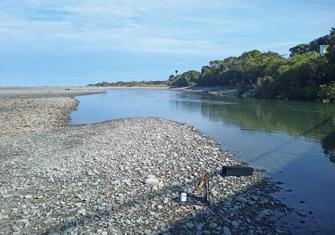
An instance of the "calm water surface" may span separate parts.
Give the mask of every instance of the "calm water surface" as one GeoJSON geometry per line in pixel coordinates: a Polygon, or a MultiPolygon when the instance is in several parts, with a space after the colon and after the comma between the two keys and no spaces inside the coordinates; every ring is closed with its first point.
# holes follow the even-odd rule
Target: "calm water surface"
{"type": "Polygon", "coordinates": [[[224,150],[233,153],[238,158],[247,162],[253,166],[265,170],[268,176],[283,183],[283,190],[274,195],[296,210],[288,217],[282,219],[290,225],[293,234],[335,234],[335,113],[335,105],[328,105],[304,102],[278,101],[214,97],[206,95],[180,91],[137,89],[121,89],[119,90],[111,90],[103,94],[76,97],[80,102],[78,109],[71,114],[72,124],[93,123],[113,119],[132,117],[155,116],[186,123],[199,129],[219,142],[224,150]]]}

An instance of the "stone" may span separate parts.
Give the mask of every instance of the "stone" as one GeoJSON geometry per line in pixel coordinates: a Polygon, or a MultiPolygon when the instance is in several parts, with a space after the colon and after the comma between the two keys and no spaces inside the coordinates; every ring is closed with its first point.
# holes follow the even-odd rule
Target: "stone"
{"type": "Polygon", "coordinates": [[[160,183],[159,179],[158,179],[154,176],[153,175],[149,175],[145,180],[145,184],[151,187],[157,186],[157,188],[160,183]]]}
{"type": "Polygon", "coordinates": [[[198,231],[202,231],[203,229],[204,224],[200,223],[202,224],[197,225],[197,227],[196,227],[198,231]]]}
{"type": "Polygon", "coordinates": [[[85,216],[86,214],[86,209],[80,209],[79,211],[78,209],[78,214],[81,215],[85,216]]]}
{"type": "Polygon", "coordinates": [[[145,229],[144,232],[144,234],[148,235],[152,234],[152,231],[148,229],[145,229]]]}
{"type": "Polygon", "coordinates": [[[186,226],[191,229],[192,227],[193,229],[194,225],[192,222],[188,222],[187,224],[186,222],[186,226]]]}
{"type": "Polygon", "coordinates": [[[266,216],[269,216],[273,214],[271,210],[267,209],[263,210],[262,209],[261,213],[266,216]]]}
{"type": "Polygon", "coordinates": [[[213,229],[217,228],[217,224],[212,222],[212,223],[209,224],[209,228],[212,229],[213,229]]]}
{"type": "Polygon", "coordinates": [[[74,205],[77,207],[80,207],[84,204],[82,203],[75,203],[74,205]]]}
{"type": "Polygon", "coordinates": [[[235,230],[236,229],[239,227],[239,222],[235,221],[232,221],[232,224],[235,230]]]}
{"type": "Polygon", "coordinates": [[[224,230],[224,235],[232,235],[232,234],[229,228],[225,226],[224,225],[223,232],[224,230]]]}

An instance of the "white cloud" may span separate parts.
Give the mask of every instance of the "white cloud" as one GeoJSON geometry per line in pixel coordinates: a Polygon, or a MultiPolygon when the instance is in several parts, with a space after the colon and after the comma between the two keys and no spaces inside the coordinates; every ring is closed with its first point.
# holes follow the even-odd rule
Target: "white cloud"
{"type": "Polygon", "coordinates": [[[216,0],[212,1],[198,0],[145,0],[141,1],[129,0],[62,0],[55,1],[46,0],[22,0],[20,6],[0,3],[0,44],[14,47],[22,45],[26,47],[43,48],[49,48],[57,51],[70,49],[99,51],[104,50],[112,50],[147,53],[202,54],[221,54],[226,51],[238,51],[229,36],[225,38],[225,44],[221,43],[225,34],[243,32],[254,29],[244,21],[238,22],[224,17],[224,11],[233,8],[246,6],[249,1],[231,0],[216,0]],[[211,14],[217,11],[219,15],[211,14]]]}
{"type": "Polygon", "coordinates": [[[191,20],[182,15],[188,12],[201,12],[216,5],[224,4],[230,7],[233,1],[213,1],[210,5],[207,1],[197,0],[190,1],[182,0],[164,0],[158,1],[150,0],[142,1],[120,0],[108,1],[88,0],[73,1],[75,0],[59,1],[26,0],[21,2],[20,7],[16,9],[14,5],[0,3],[0,43],[7,45],[25,45],[33,47],[63,47],[88,50],[123,50],[137,52],[182,53],[216,53],[219,46],[204,38],[205,29],[191,28],[183,21],[191,20]],[[170,24],[170,19],[175,22],[170,24]]]}

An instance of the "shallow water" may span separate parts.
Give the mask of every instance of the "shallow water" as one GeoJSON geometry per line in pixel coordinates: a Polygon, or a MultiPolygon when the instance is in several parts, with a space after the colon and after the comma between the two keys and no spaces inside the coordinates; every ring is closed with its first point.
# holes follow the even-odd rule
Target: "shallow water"
{"type": "Polygon", "coordinates": [[[101,94],[76,97],[80,102],[77,110],[71,113],[71,124],[93,123],[113,119],[144,116],[156,116],[187,123],[199,129],[219,142],[224,150],[235,154],[237,158],[245,161],[257,168],[264,169],[267,175],[277,181],[282,182],[283,190],[274,195],[297,210],[288,217],[282,219],[289,224],[293,234],[335,234],[335,171],[335,105],[329,105],[305,102],[277,101],[215,97],[206,95],[180,91],[137,89],[118,89],[101,94]]]}

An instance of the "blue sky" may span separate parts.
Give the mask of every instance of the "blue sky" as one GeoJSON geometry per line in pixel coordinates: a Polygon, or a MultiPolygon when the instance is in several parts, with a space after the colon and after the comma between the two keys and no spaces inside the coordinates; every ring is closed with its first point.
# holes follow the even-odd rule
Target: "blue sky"
{"type": "Polygon", "coordinates": [[[265,51],[276,51],[282,54],[287,54],[290,47],[302,42],[306,42],[328,33],[331,27],[335,27],[335,0],[186,0],[52,0],[0,0],[0,86],[68,85],[82,85],[99,81],[164,80],[177,69],[181,72],[192,69],[199,70],[211,60],[220,59],[254,49],[265,51]]]}

